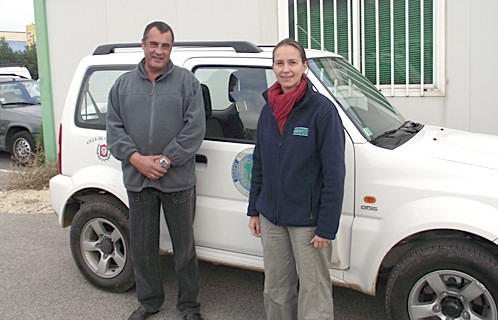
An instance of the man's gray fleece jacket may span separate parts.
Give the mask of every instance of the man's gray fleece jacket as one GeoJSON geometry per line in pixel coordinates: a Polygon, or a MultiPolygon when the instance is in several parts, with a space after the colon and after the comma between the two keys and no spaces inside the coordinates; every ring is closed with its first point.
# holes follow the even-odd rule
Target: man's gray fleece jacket
{"type": "Polygon", "coordinates": [[[195,171],[195,155],[202,142],[205,132],[205,113],[200,83],[189,70],[176,66],[170,61],[165,71],[152,83],[144,69],[144,60],[142,60],[135,69],[122,75],[117,79],[110,92],[109,97],[107,119],[107,143],[112,155],[122,163],[124,185],[128,191],[138,192],[145,188],[150,187],[166,192],[173,192],[185,190],[194,186],[196,182],[195,171]],[[162,178],[154,181],[149,179],[142,174],[129,162],[129,158],[135,151],[143,155],[164,155],[171,160],[172,166],[162,178]]]}

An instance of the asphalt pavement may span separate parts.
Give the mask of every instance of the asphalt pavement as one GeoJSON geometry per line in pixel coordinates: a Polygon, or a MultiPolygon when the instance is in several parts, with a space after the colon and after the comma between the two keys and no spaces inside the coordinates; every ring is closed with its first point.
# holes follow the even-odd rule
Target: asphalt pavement
{"type": "MultiPolygon", "coordinates": [[[[0,319],[46,319],[126,319],[137,306],[134,290],[119,294],[105,292],[94,287],[83,278],[73,261],[69,246],[69,229],[61,229],[54,214],[20,214],[0,213],[0,319]]],[[[262,273],[200,262],[201,290],[199,298],[203,316],[207,319],[232,319],[251,320],[264,319],[264,314],[262,293],[264,277],[262,273]]],[[[385,320],[382,298],[370,297],[349,289],[334,287],[335,320],[385,320]]],[[[160,312],[149,319],[181,319],[175,307],[176,299],[176,278],[173,269],[171,256],[164,256],[162,260],[164,267],[163,281],[165,289],[166,300],[160,312]]]]}

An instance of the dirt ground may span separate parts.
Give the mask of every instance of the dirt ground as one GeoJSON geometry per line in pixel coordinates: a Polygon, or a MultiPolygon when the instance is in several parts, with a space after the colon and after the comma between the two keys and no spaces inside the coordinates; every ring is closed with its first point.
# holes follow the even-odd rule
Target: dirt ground
{"type": "Polygon", "coordinates": [[[44,189],[42,190],[0,190],[0,212],[5,213],[54,213],[50,203],[49,189],[44,189]]]}

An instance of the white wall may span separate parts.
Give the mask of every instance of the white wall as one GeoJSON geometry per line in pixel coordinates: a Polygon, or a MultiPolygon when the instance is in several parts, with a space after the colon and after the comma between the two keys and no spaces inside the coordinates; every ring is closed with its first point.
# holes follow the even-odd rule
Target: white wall
{"type": "Polygon", "coordinates": [[[474,132],[498,135],[498,25],[495,20],[498,12],[498,0],[447,0],[446,5],[447,10],[446,21],[446,93],[445,97],[397,98],[389,98],[390,102],[394,105],[409,119],[430,124],[474,132]]]}
{"type": "MultiPolygon", "coordinates": [[[[258,44],[274,44],[283,37],[288,35],[286,16],[286,0],[181,0],[144,0],[139,2],[132,0],[46,0],[55,123],[57,127],[69,82],[79,60],[84,56],[91,53],[100,44],[116,42],[139,42],[146,24],[155,20],[163,20],[170,24],[175,32],[176,40],[248,40],[258,44]]],[[[498,88],[496,83],[498,79],[498,27],[495,16],[498,11],[498,0],[436,0],[446,2],[446,95],[442,97],[397,97],[388,99],[409,119],[429,124],[482,133],[498,134],[498,88]]]]}
{"type": "Polygon", "coordinates": [[[177,41],[198,40],[247,40],[259,44],[275,44],[278,40],[277,1],[261,0],[206,0],[144,0],[140,1],[128,0],[46,0],[47,23],[54,109],[54,121],[57,129],[59,123],[65,96],[73,74],[82,57],[91,53],[99,44],[123,42],[140,42],[144,28],[149,23],[156,20],[163,20],[172,27],[177,41]]]}

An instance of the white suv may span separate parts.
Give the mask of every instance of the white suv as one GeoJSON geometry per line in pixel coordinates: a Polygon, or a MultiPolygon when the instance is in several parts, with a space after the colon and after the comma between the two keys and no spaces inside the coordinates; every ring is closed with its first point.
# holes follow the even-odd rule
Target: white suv
{"type": "MultiPolygon", "coordinates": [[[[387,279],[385,294],[387,314],[393,319],[498,319],[498,138],[425,125],[405,120],[370,83],[343,58],[330,52],[307,50],[309,61],[309,77],[316,90],[324,94],[336,105],[346,132],[346,175],[343,211],[330,265],[330,275],[334,284],[347,287],[375,296],[381,279],[387,279]]],[[[176,43],[171,58],[175,64],[190,69],[202,83],[206,112],[207,133],[196,158],[197,190],[197,212],[194,226],[199,259],[243,268],[263,270],[261,241],[251,236],[246,215],[256,125],[264,100],[260,94],[276,80],[272,70],[272,48],[256,46],[247,42],[176,43]]],[[[50,181],[51,200],[62,227],[71,226],[71,249],[77,265],[90,282],[103,289],[117,292],[129,289],[135,283],[129,255],[128,201],[122,181],[120,163],[109,153],[106,143],[105,122],[109,89],[119,75],[135,67],[143,56],[140,44],[102,45],[80,63],[68,92],[60,126],[59,151],[60,174],[50,181]]],[[[161,221],[161,251],[171,253],[172,248],[165,222],[161,221]]]]}

